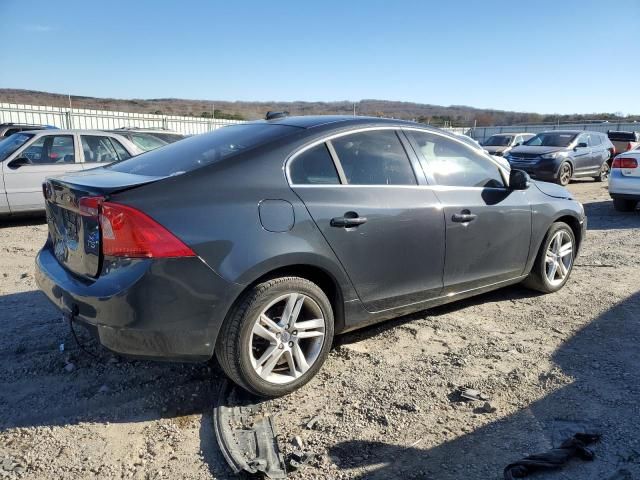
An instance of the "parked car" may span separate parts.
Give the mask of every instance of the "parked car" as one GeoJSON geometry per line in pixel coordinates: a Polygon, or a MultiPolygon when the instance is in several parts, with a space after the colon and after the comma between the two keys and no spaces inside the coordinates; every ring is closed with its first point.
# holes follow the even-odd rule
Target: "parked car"
{"type": "Polygon", "coordinates": [[[486,141],[482,143],[483,148],[489,153],[496,156],[503,156],[508,153],[511,149],[520,145],[521,145],[536,135],[534,133],[507,133],[495,134],[489,137],[486,141]]]}
{"type": "Polygon", "coordinates": [[[608,131],[607,135],[614,147],[614,154],[622,153],[627,151],[636,149],[640,144],[640,132],[632,131],[608,131]]]}
{"type": "Polygon", "coordinates": [[[150,151],[168,144],[184,139],[186,136],[169,130],[159,129],[148,129],[129,127],[131,128],[121,128],[114,130],[109,130],[109,132],[116,133],[123,136],[132,142],[139,148],[144,151],[150,151]]]}
{"type": "Polygon", "coordinates": [[[13,214],[45,210],[45,204],[42,194],[42,185],[46,176],[92,168],[118,160],[122,160],[143,152],[124,137],[99,131],[83,130],[48,130],[26,131],[14,134],[0,141],[0,214],[13,214]]]}
{"type": "Polygon", "coordinates": [[[599,132],[564,130],[558,130],[539,133],[520,146],[514,148],[505,156],[512,167],[526,171],[534,178],[557,183],[564,186],[568,184],[571,178],[584,177],[592,177],[597,181],[605,181],[608,177],[613,146],[605,134],[599,132]]]}
{"type": "Polygon", "coordinates": [[[640,200],[640,170],[639,166],[640,158],[640,148],[636,147],[634,150],[630,150],[615,157],[613,161],[609,183],[609,192],[614,204],[615,209],[622,212],[629,212],[635,210],[640,200]]]}
{"type": "Polygon", "coordinates": [[[29,130],[55,129],[58,127],[46,125],[23,124],[19,123],[2,123],[0,126],[0,139],[22,131],[29,130]]]}
{"type": "Polygon", "coordinates": [[[292,117],[227,126],[102,168],[50,178],[44,187],[49,221],[49,238],[37,257],[37,283],[45,294],[72,321],[88,327],[105,347],[126,355],[177,360],[208,360],[215,354],[227,375],[243,388],[260,395],[275,396],[290,392],[308,382],[325,362],[335,334],[519,282],[543,292],[555,292],[566,283],[586,231],[583,207],[562,186],[531,181],[525,172],[508,169],[454,135],[416,123],[367,117],[312,116],[292,117]]]}

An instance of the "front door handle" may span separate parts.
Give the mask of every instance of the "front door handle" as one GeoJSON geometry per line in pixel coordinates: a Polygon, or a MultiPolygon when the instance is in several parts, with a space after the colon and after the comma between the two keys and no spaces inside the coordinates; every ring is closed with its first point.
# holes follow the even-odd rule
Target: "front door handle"
{"type": "Polygon", "coordinates": [[[472,221],[476,219],[477,215],[470,213],[470,211],[466,209],[458,213],[452,215],[452,221],[458,223],[467,223],[472,221]]]}
{"type": "Polygon", "coordinates": [[[343,217],[335,217],[331,219],[330,224],[332,227],[345,228],[357,227],[367,222],[367,217],[361,217],[355,212],[350,212],[345,213],[343,217]]]}

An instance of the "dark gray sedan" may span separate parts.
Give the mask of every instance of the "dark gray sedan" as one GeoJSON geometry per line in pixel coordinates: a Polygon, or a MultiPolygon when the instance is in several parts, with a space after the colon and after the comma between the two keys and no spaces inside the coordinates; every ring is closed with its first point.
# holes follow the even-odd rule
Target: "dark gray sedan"
{"type": "Polygon", "coordinates": [[[335,334],[520,282],[543,292],[555,292],[567,282],[578,250],[584,239],[586,220],[582,206],[561,186],[531,181],[525,172],[507,169],[488,155],[445,132],[413,123],[373,117],[285,117],[227,127],[101,168],[48,179],[44,187],[50,236],[37,258],[37,282],[46,295],[72,321],[90,328],[104,346],[126,355],[179,360],[208,360],[215,354],[227,375],[247,390],[263,396],[283,395],[301,386],[316,374],[327,356],[335,334]]]}

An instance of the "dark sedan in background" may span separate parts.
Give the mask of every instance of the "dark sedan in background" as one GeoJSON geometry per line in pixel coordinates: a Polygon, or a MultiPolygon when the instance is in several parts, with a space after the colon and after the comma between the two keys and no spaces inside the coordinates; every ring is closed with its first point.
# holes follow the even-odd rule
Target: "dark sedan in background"
{"type": "Polygon", "coordinates": [[[605,181],[608,177],[614,147],[605,134],[597,132],[585,131],[562,131],[558,130],[540,133],[520,146],[512,149],[506,156],[512,167],[526,171],[534,178],[557,183],[565,187],[573,177],[592,177],[597,181],[605,181]]]}
{"type": "Polygon", "coordinates": [[[46,295],[72,322],[87,325],[103,345],[122,354],[176,360],[207,360],[215,354],[227,375],[245,389],[263,396],[283,395],[303,385],[317,373],[328,354],[335,334],[519,282],[543,292],[555,292],[567,282],[586,229],[584,209],[563,187],[530,180],[526,173],[506,168],[489,155],[446,132],[414,123],[375,118],[373,117],[288,117],[223,127],[105,167],[48,179],[44,187],[50,236],[37,257],[37,282],[46,295]]]}

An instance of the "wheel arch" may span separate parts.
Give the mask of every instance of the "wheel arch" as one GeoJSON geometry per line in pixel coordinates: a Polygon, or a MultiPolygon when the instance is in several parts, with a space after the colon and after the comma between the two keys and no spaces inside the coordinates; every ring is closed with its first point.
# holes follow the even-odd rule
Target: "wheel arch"
{"type": "Polygon", "coordinates": [[[553,223],[563,222],[567,224],[571,229],[574,235],[576,242],[576,251],[578,251],[582,244],[582,227],[579,219],[575,215],[569,214],[565,214],[554,219],[553,223]]]}

